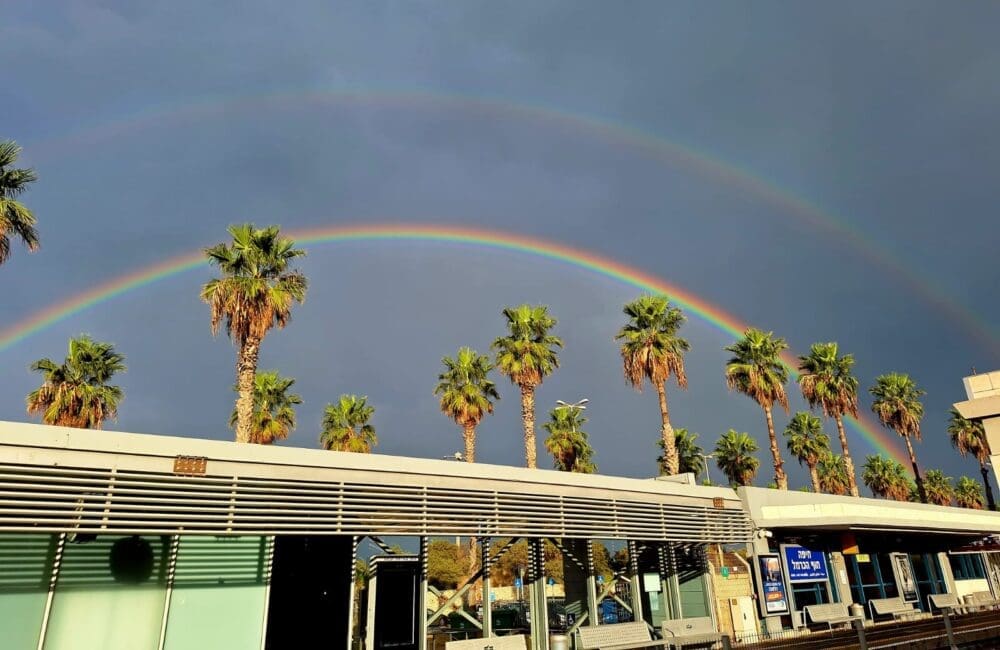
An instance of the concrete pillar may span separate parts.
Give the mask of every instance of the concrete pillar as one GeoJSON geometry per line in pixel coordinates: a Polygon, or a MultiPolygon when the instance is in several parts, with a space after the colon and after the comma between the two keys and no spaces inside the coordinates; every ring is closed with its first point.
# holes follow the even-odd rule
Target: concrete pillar
{"type": "Polygon", "coordinates": [[[490,558],[490,537],[480,537],[481,555],[481,561],[483,570],[482,587],[483,618],[482,619],[484,638],[493,637],[492,611],[491,590],[491,580],[492,562],[490,558]]]}
{"type": "Polygon", "coordinates": [[[590,612],[589,604],[590,600],[588,583],[592,576],[592,552],[589,564],[587,559],[588,555],[587,548],[589,544],[588,540],[562,538],[562,544],[568,553],[578,560],[582,560],[585,567],[581,568],[577,562],[564,557],[563,565],[564,570],[565,606],[567,614],[578,620],[586,613],[588,619],[587,626],[596,624],[590,612]]]}
{"type": "Polygon", "coordinates": [[[638,622],[644,620],[643,610],[641,576],[639,571],[638,552],[638,544],[631,540],[627,542],[628,556],[628,569],[630,578],[631,590],[631,602],[634,620],[638,622]]]}
{"type": "Polygon", "coordinates": [[[840,552],[832,552],[830,555],[830,581],[835,585],[838,596],[840,602],[849,605],[853,603],[853,594],[850,588],[849,577],[847,571],[845,556],[840,552]]]}
{"type": "Polygon", "coordinates": [[[529,600],[532,628],[531,632],[532,650],[548,650],[548,634],[547,601],[545,590],[544,561],[544,540],[539,538],[529,540],[529,571],[528,578],[530,583],[529,600]]]}
{"type": "Polygon", "coordinates": [[[428,570],[428,539],[425,535],[419,538],[419,555],[420,571],[419,592],[417,600],[419,629],[418,630],[418,650],[424,650],[427,648],[428,619],[427,612],[428,570]]]}
{"type": "Polygon", "coordinates": [[[948,554],[945,552],[940,552],[936,554],[936,556],[943,580],[944,580],[946,587],[948,593],[957,593],[957,587],[951,567],[948,554]]]}

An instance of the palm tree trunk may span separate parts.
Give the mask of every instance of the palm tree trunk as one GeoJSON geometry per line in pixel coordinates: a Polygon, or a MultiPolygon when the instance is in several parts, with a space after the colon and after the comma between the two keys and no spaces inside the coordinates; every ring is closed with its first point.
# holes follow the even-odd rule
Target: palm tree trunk
{"type": "Polygon", "coordinates": [[[916,483],[921,504],[922,503],[928,503],[926,494],[913,448],[909,436],[903,436],[911,462],[914,473],[916,483]]]}
{"type": "Polygon", "coordinates": [[[989,478],[989,474],[984,460],[980,460],[980,469],[984,485],[988,508],[991,511],[996,510],[996,507],[991,483],[989,478]]]}
{"type": "Polygon", "coordinates": [[[775,474],[775,482],[780,490],[788,490],[787,477],[783,469],[783,461],[781,457],[774,427],[771,408],[766,406],[763,409],[765,413],[770,441],[770,447],[773,459],[775,474]]]}
{"type": "Polygon", "coordinates": [[[521,405],[524,436],[526,467],[531,468],[536,468],[537,453],[535,432],[534,427],[534,386],[525,384],[521,386],[521,405]]]}
{"type": "Polygon", "coordinates": [[[811,481],[813,486],[814,492],[819,493],[821,492],[819,477],[815,462],[814,463],[808,464],[811,481]]]}
{"type": "Polygon", "coordinates": [[[664,383],[660,382],[657,386],[661,416],[661,437],[663,442],[664,452],[664,462],[667,475],[676,475],[679,471],[679,463],[674,432],[669,417],[669,412],[664,383]]]}
{"type": "Polygon", "coordinates": [[[463,426],[463,435],[465,452],[465,458],[466,462],[473,463],[475,462],[475,424],[467,424],[463,426]]]}
{"type": "Polygon", "coordinates": [[[249,335],[240,349],[237,366],[237,379],[238,397],[236,402],[237,418],[236,442],[248,443],[251,439],[251,432],[253,408],[253,392],[258,361],[260,343],[260,339],[249,335]]]}
{"type": "Polygon", "coordinates": [[[842,449],[844,462],[846,470],[849,485],[850,495],[855,497],[859,497],[859,491],[857,485],[854,466],[852,458],[850,454],[845,430],[841,416],[839,414],[834,416],[842,449]]]}

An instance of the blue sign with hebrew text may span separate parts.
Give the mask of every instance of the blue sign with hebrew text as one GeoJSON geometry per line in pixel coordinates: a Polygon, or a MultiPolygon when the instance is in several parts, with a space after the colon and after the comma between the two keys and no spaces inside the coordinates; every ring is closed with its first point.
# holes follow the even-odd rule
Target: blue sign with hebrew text
{"type": "Polygon", "coordinates": [[[824,552],[810,550],[797,545],[787,545],[782,547],[789,583],[819,582],[828,580],[828,569],[824,552]]]}

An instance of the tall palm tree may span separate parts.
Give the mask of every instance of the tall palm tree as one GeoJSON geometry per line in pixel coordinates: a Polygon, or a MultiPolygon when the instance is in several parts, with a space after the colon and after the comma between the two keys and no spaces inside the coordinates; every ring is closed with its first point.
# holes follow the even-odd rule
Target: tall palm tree
{"type": "Polygon", "coordinates": [[[11,251],[11,236],[18,237],[30,251],[38,250],[39,242],[35,227],[37,221],[31,211],[23,204],[16,200],[37,177],[33,169],[13,168],[22,149],[13,141],[2,141],[0,145],[0,266],[8,259],[11,251]]]}
{"type": "Polygon", "coordinates": [[[224,277],[210,280],[202,289],[201,298],[211,307],[211,329],[215,335],[224,319],[228,335],[238,345],[237,376],[238,397],[236,401],[237,415],[236,442],[250,442],[253,421],[253,392],[260,345],[267,332],[274,326],[283,328],[290,319],[293,303],[304,301],[308,282],[303,274],[288,267],[291,261],[305,254],[303,250],[295,249],[293,240],[281,236],[277,225],[259,229],[250,224],[229,226],[228,231],[233,240],[231,244],[222,243],[204,250],[209,262],[218,266],[224,277]]]}
{"type": "Polygon", "coordinates": [[[67,355],[63,363],[59,364],[47,358],[35,361],[31,366],[31,370],[43,374],[43,383],[39,388],[29,393],[26,400],[28,414],[41,414],[44,424],[80,428],[101,429],[106,420],[116,418],[118,408],[124,396],[122,388],[108,383],[114,375],[126,371],[124,356],[117,352],[112,344],[93,340],[88,336],[83,335],[69,340],[67,355]]]}
{"type": "Polygon", "coordinates": [[[454,359],[446,356],[442,360],[446,370],[438,376],[439,381],[433,393],[440,396],[440,410],[462,427],[466,462],[475,462],[475,446],[476,428],[486,414],[492,414],[494,409],[494,401],[501,399],[494,385],[488,376],[493,367],[490,358],[467,347],[461,347],[454,359]]]}
{"type": "Polygon", "coordinates": [[[789,408],[785,387],[788,377],[788,371],[779,358],[780,353],[788,347],[784,339],[750,327],[741,339],[724,349],[734,355],[727,363],[725,371],[727,384],[730,388],[746,395],[757,402],[765,413],[775,474],[775,481],[779,489],[787,490],[788,486],[773,422],[772,409],[774,403],[779,403],[787,413],[789,408]]]}
{"type": "Polygon", "coordinates": [[[920,501],[926,503],[927,497],[913,448],[911,438],[921,439],[920,423],[924,410],[920,398],[925,394],[908,375],[899,373],[889,373],[877,377],[875,385],[869,391],[874,397],[872,410],[884,426],[893,430],[904,439],[913,470],[920,501]]]}
{"type": "Polygon", "coordinates": [[[558,321],[548,314],[547,307],[524,304],[514,308],[508,307],[501,312],[506,319],[508,334],[495,340],[491,347],[496,353],[496,367],[520,388],[526,464],[528,468],[536,468],[537,450],[535,431],[534,396],[536,388],[559,364],[556,348],[562,347],[562,341],[550,332],[558,321]]]}
{"type": "Polygon", "coordinates": [[[622,343],[620,351],[623,362],[625,378],[636,390],[641,391],[647,379],[653,384],[658,393],[661,416],[661,446],[663,450],[665,473],[669,475],[676,474],[680,471],[664,384],[672,375],[680,388],[687,388],[687,381],[684,363],[684,355],[689,349],[689,343],[677,334],[686,319],[680,309],[670,304],[667,296],[654,296],[644,295],[624,306],[624,313],[629,319],[616,336],[622,343]]]}
{"type": "Polygon", "coordinates": [[[966,476],[963,476],[958,479],[955,489],[955,499],[958,506],[977,510],[983,508],[983,495],[981,486],[974,480],[966,476]]]}
{"type": "MultiPolygon", "coordinates": [[[[678,473],[693,473],[696,477],[705,471],[704,449],[696,443],[699,433],[689,433],[686,428],[679,428],[674,430],[675,447],[678,460],[678,473]]],[[[663,442],[660,438],[656,443],[662,453],[657,459],[661,475],[668,475],[663,442]]]]}
{"type": "Polygon", "coordinates": [[[927,471],[923,481],[924,485],[925,493],[928,503],[945,506],[950,505],[954,496],[954,488],[951,483],[952,479],[944,474],[943,471],[935,469],[927,471]]]}
{"type": "Polygon", "coordinates": [[[746,486],[751,484],[759,469],[759,460],[752,455],[759,449],[755,440],[745,432],[739,432],[731,429],[721,436],[716,445],[714,452],[717,465],[729,480],[731,485],[739,485],[746,486]]]}
{"type": "Polygon", "coordinates": [[[324,411],[320,439],[321,446],[327,450],[361,453],[370,453],[372,447],[377,445],[377,436],[375,428],[369,423],[375,409],[367,404],[367,397],[359,397],[355,395],[341,395],[337,404],[327,404],[324,411]]]}
{"type": "Polygon", "coordinates": [[[594,451],[589,443],[588,434],[581,428],[589,420],[582,415],[582,408],[572,405],[555,407],[550,412],[550,420],[543,427],[550,433],[544,444],[546,448],[553,457],[554,468],[558,470],[581,473],[595,473],[597,469],[592,459],[594,451]]]}
{"type": "Polygon", "coordinates": [[[991,452],[982,421],[964,419],[956,409],[951,408],[947,429],[952,444],[963,457],[971,453],[978,460],[987,502],[989,509],[994,511],[996,507],[987,465],[991,452]]]}
{"type": "Polygon", "coordinates": [[[817,465],[817,473],[821,490],[826,493],[836,495],[847,495],[851,492],[846,467],[842,456],[828,452],[821,456],[817,465]]]}
{"type": "Polygon", "coordinates": [[[797,458],[800,464],[806,464],[809,469],[810,476],[814,491],[819,493],[821,489],[817,466],[823,456],[830,453],[830,439],[822,430],[822,425],[820,419],[805,411],[800,411],[795,414],[784,431],[788,451],[797,458]]]}
{"type": "MultiPolygon", "coordinates": [[[[257,444],[271,444],[276,440],[286,439],[288,435],[296,427],[296,416],[294,407],[302,403],[302,398],[297,394],[288,392],[294,384],[296,380],[283,377],[275,370],[258,372],[255,377],[252,422],[249,442],[257,444]]],[[[234,406],[229,423],[230,428],[236,428],[238,421],[238,412],[234,406]]]]}
{"type": "Polygon", "coordinates": [[[854,465],[849,449],[843,419],[845,413],[857,417],[858,413],[858,379],[851,374],[854,361],[853,355],[849,354],[838,356],[838,344],[834,342],[813,344],[808,356],[800,356],[800,374],[798,380],[803,396],[813,408],[820,406],[825,415],[833,419],[836,423],[849,485],[849,491],[852,496],[859,496],[854,465]]]}
{"type": "Polygon", "coordinates": [[[910,482],[902,465],[894,460],[886,458],[879,454],[867,456],[862,469],[862,481],[872,492],[874,496],[900,501],[907,501],[910,490],[910,482]]]}

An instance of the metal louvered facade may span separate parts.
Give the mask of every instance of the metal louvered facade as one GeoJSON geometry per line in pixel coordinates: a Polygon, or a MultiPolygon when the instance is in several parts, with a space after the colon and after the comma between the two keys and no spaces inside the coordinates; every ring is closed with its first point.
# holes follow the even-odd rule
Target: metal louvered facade
{"type": "Polygon", "coordinates": [[[224,442],[0,423],[0,533],[28,532],[125,534],[252,535],[308,534],[605,538],[702,543],[744,542],[753,530],[740,501],[731,490],[678,484],[664,481],[577,475],[548,471],[385,456],[366,456],[314,450],[263,447],[224,442]],[[204,473],[176,472],[178,457],[196,457],[204,473]]]}

